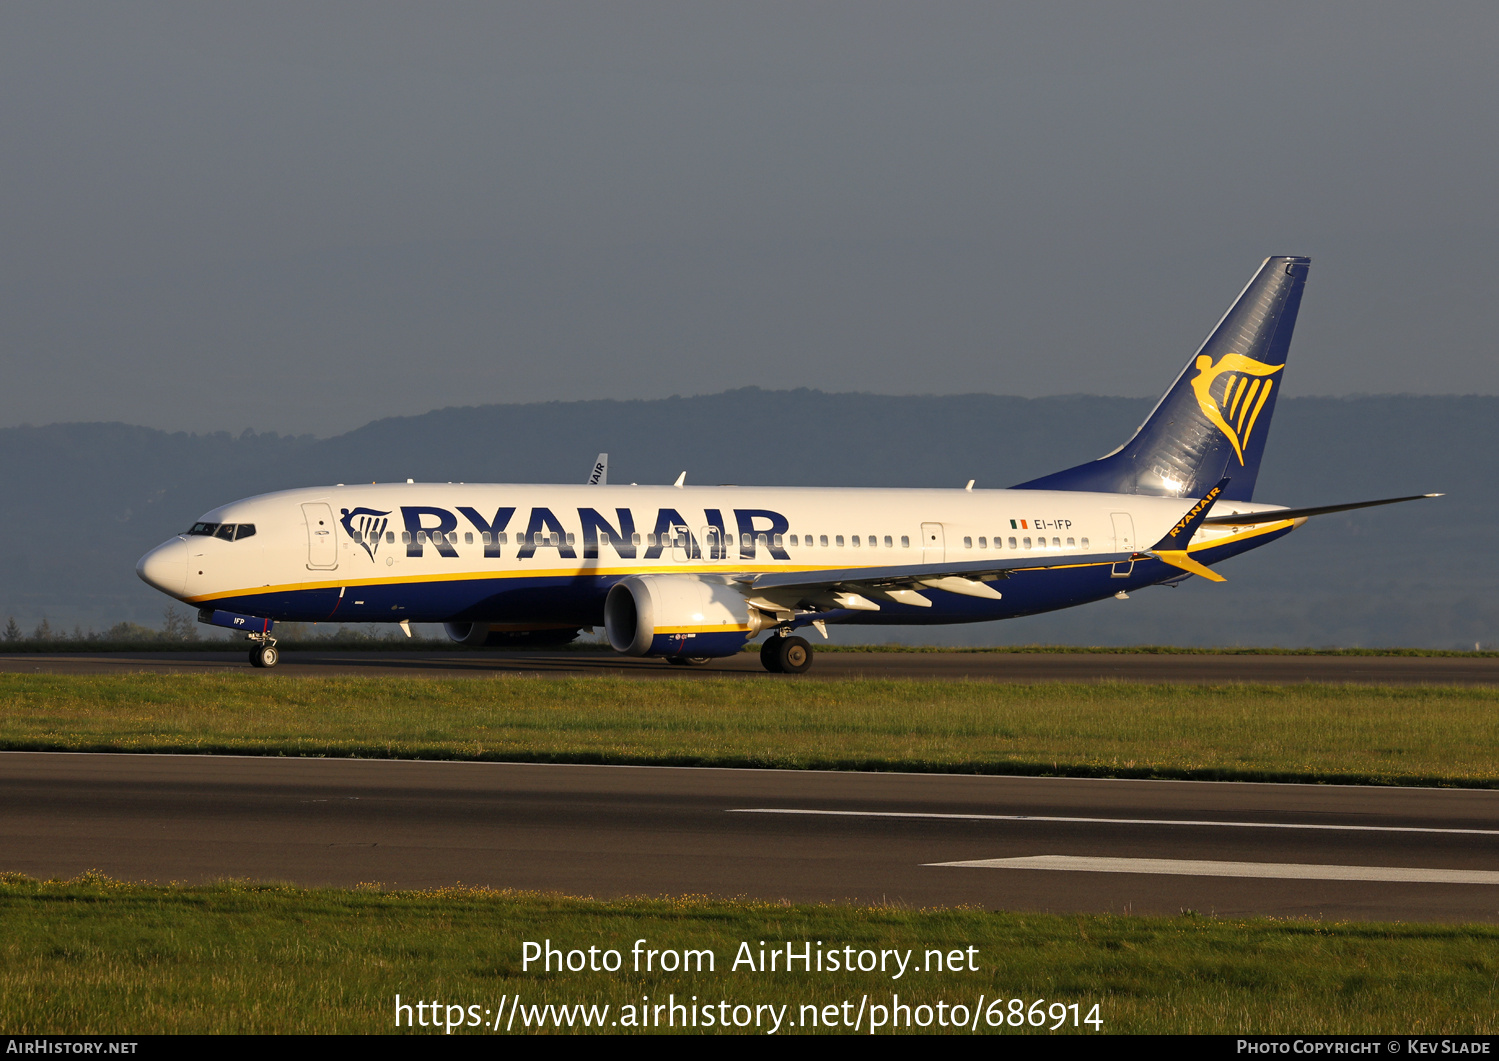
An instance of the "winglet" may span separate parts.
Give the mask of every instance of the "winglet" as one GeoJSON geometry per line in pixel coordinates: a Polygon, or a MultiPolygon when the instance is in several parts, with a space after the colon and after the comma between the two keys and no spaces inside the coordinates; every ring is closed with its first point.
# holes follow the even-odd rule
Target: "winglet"
{"type": "Polygon", "coordinates": [[[1156,558],[1170,565],[1216,582],[1226,581],[1223,577],[1189,556],[1187,550],[1193,536],[1207,517],[1213,504],[1223,492],[1230,479],[1225,477],[1191,508],[1165,536],[1145,554],[1156,558]]]}
{"type": "Polygon", "coordinates": [[[587,485],[607,485],[608,453],[599,454],[593,467],[587,479],[587,485]]]}

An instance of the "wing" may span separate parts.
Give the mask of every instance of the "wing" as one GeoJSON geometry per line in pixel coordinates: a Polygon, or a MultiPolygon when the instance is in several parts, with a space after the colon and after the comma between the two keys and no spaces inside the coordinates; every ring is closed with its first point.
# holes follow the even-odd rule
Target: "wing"
{"type": "Polygon", "coordinates": [[[1141,554],[1127,552],[1102,554],[1092,552],[1013,559],[863,567],[794,572],[735,575],[735,581],[751,602],[777,613],[825,609],[878,610],[881,603],[890,602],[929,608],[932,602],[920,590],[937,590],[988,599],[999,599],[1002,594],[989,583],[1006,579],[1012,571],[1051,569],[1126,561],[1141,554]]]}

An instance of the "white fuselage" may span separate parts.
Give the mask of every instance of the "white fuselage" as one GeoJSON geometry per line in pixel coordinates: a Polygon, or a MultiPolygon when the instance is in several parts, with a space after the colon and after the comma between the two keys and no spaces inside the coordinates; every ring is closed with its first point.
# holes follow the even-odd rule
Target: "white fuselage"
{"type": "MultiPolygon", "coordinates": [[[[1067,491],[450,484],[406,483],[289,490],[232,502],[203,515],[204,524],[253,525],[254,535],[233,540],[201,534],[178,536],[141,560],[145,580],[188,603],[312,621],[442,621],[455,617],[573,622],[590,625],[611,582],[632,574],[720,575],[1054,557],[1058,567],[1086,563],[1091,555],[1125,553],[1150,547],[1180,519],[1191,499],[1067,491]]],[[[887,609],[856,621],[964,622],[1046,609],[1046,605],[976,611],[968,599],[957,609],[887,609]]],[[[1264,523],[1253,528],[1202,528],[1193,539],[1194,551],[1244,541],[1284,527],[1264,523]]],[[[1224,502],[1216,512],[1274,511],[1271,506],[1224,502]]],[[[1054,607],[1080,602],[1069,592],[1054,607]]],[[[1180,573],[1162,569],[1151,582],[1180,573]]]]}

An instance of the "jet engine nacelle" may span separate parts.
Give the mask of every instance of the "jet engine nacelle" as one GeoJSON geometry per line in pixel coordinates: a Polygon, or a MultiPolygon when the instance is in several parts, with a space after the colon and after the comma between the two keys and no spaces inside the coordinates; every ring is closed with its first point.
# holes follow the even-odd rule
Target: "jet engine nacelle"
{"type": "Polygon", "coordinates": [[[451,641],[471,647],[541,647],[565,645],[575,640],[580,632],[578,627],[566,625],[531,625],[476,622],[449,622],[443,624],[445,634],[451,641]]]}
{"type": "Polygon", "coordinates": [[[725,583],[687,575],[647,575],[627,577],[611,588],[605,601],[605,630],[614,650],[634,656],[716,657],[732,655],[761,630],[774,624],[774,619],[750,606],[734,587],[725,583]]]}

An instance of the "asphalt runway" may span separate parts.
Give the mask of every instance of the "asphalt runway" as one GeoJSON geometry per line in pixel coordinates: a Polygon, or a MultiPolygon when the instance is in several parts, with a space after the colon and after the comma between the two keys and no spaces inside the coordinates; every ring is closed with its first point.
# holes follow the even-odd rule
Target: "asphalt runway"
{"type": "Polygon", "coordinates": [[[1279,916],[1304,918],[1499,922],[1499,791],[926,775],[277,758],[0,752],[0,870],[63,878],[94,868],[120,879],[193,882],[229,877],[343,887],[369,881],[407,889],[460,883],[598,896],[704,894],[727,897],[1045,911],[1279,916]]]}
{"type": "Polygon", "coordinates": [[[798,676],[770,675],[762,669],[756,654],[743,653],[699,667],[672,666],[659,659],[635,659],[604,651],[521,652],[439,651],[345,652],[288,648],[274,672],[253,672],[243,651],[207,652],[0,654],[0,672],[81,673],[195,673],[233,671],[264,674],[465,677],[517,674],[566,677],[601,675],[644,679],[665,678],[795,680],[836,680],[852,678],[974,680],[1019,682],[1084,681],[1306,683],[1499,685],[1499,657],[1445,657],[914,652],[819,652],[810,673],[798,676]]]}

